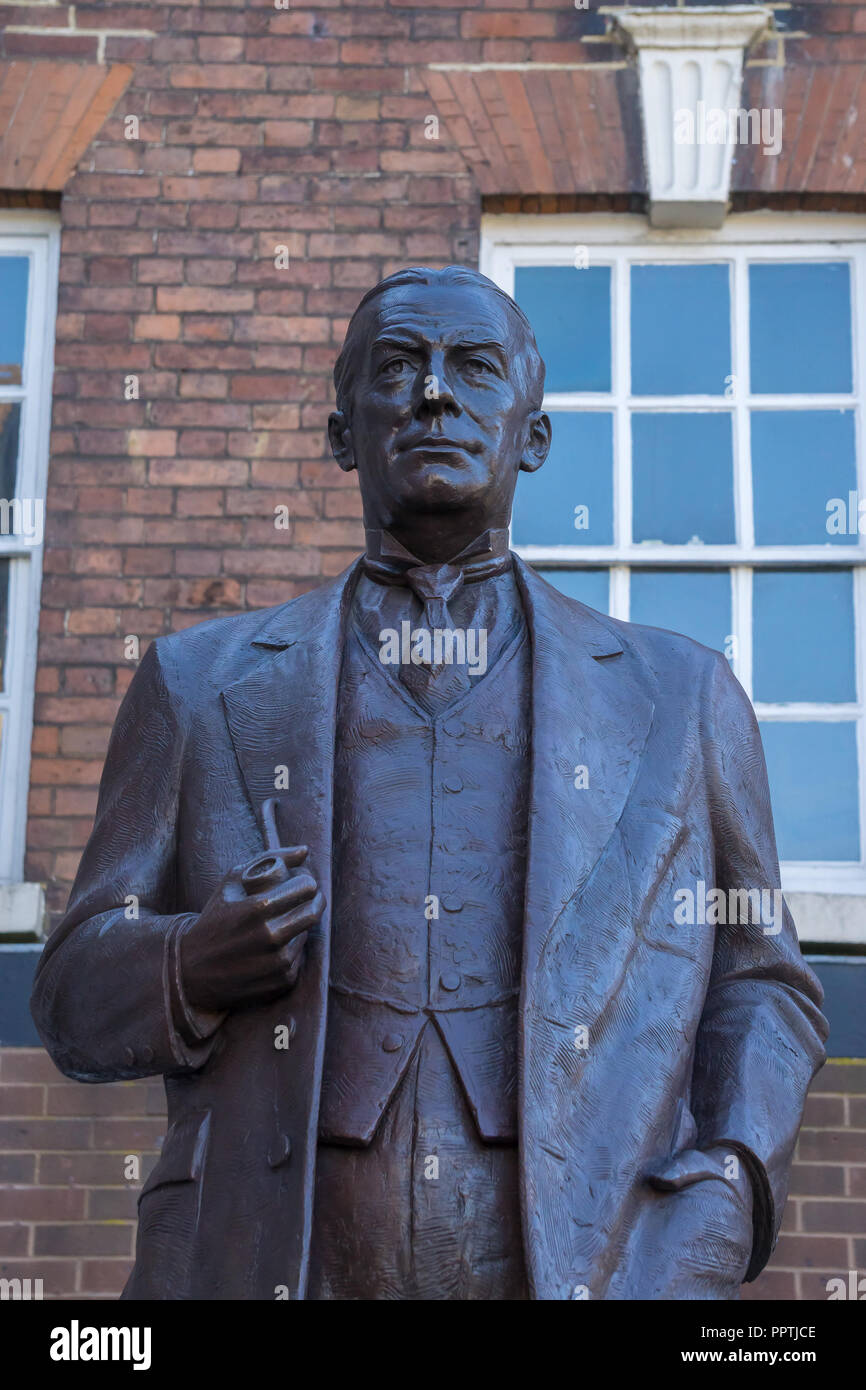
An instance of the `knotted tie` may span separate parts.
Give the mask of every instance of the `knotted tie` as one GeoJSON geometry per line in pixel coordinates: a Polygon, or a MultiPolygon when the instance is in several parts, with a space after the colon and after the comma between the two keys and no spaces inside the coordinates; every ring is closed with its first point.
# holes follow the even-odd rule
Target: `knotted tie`
{"type": "Polygon", "coordinates": [[[421,565],[405,570],[404,580],[424,605],[423,624],[430,635],[430,663],[400,664],[400,678],[416,699],[430,712],[435,712],[460,697],[472,684],[465,665],[446,660],[446,652],[453,657],[452,639],[444,635],[455,630],[448,603],[464,585],[463,571],[455,564],[421,565]]]}
{"type": "MultiPolygon", "coordinates": [[[[424,606],[422,624],[414,633],[426,633],[430,662],[401,662],[399,678],[418,702],[430,713],[438,713],[471,687],[466,661],[460,661],[453,619],[448,606],[465,585],[505,572],[512,564],[507,545],[507,531],[487,531],[451,561],[443,564],[422,564],[387,532],[368,532],[368,554],[363,558],[366,574],[380,583],[410,587],[424,606]]],[[[469,633],[462,632],[463,656],[468,654],[469,633]]],[[[421,643],[412,641],[413,650],[417,653],[421,643]]]]}

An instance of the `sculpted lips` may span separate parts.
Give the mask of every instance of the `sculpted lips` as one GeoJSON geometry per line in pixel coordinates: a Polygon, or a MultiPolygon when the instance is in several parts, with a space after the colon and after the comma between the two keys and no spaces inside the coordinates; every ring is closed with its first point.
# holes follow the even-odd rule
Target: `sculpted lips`
{"type": "Polygon", "coordinates": [[[443,435],[426,435],[418,439],[411,440],[399,446],[398,452],[403,453],[417,450],[450,452],[459,451],[469,453],[476,453],[480,451],[480,445],[475,441],[465,441],[455,440],[443,435]]]}

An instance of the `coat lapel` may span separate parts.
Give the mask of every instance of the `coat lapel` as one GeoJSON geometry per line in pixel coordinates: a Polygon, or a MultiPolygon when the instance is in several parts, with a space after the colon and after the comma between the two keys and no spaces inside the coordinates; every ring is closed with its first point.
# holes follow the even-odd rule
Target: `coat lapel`
{"type": "Polygon", "coordinates": [[[647,738],[654,708],[649,673],[618,636],[618,631],[589,609],[563,596],[520,560],[515,562],[532,638],[533,763],[526,907],[528,945],[541,946],[541,935],[588,878],[624,809],[647,738]]]}
{"type": "Polygon", "coordinates": [[[344,615],[354,589],[355,565],[333,584],[313,591],[275,612],[251,643],[263,658],[253,670],[223,690],[222,697],[231,737],[249,799],[260,828],[262,802],[268,797],[278,797],[278,823],[283,844],[305,843],[310,847],[309,861],[312,866],[321,855],[329,861],[337,684],[341,657],[344,615]],[[289,786],[281,790],[281,769],[288,771],[289,786]]]}
{"type": "Polygon", "coordinates": [[[569,1298],[582,1279],[584,1244],[593,1242],[592,1211],[581,1206],[584,1147],[593,1137],[572,1124],[584,1061],[577,1029],[593,1040],[600,1013],[613,993],[623,950],[629,939],[629,901],[603,902],[601,911],[589,909],[588,885],[616,832],[640,766],[652,723],[654,677],[629,643],[621,639],[617,627],[558,593],[519,561],[517,572],[533,641],[532,783],[519,1046],[520,1072],[520,1129],[524,1230],[529,1274],[536,1298],[569,1298]]]}

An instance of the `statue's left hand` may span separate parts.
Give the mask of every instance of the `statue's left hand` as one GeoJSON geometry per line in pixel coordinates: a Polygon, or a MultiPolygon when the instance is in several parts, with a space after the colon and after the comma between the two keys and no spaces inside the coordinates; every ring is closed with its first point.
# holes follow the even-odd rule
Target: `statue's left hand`
{"type": "Polygon", "coordinates": [[[751,1183],[741,1163],[737,1178],[729,1178],[731,1152],[721,1146],[704,1151],[685,1150],[648,1174],[645,1192],[623,1259],[608,1288],[607,1298],[667,1300],[731,1300],[739,1298],[739,1289],[750,1262],[753,1236],[751,1183]]]}

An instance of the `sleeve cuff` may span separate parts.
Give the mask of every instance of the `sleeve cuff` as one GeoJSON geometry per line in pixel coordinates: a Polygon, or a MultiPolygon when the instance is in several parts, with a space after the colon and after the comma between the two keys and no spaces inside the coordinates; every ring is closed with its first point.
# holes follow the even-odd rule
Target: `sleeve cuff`
{"type": "Polygon", "coordinates": [[[186,930],[196,918],[197,914],[192,913],[179,916],[167,935],[166,948],[166,981],[171,1024],[174,1032],[186,1047],[181,1047],[183,1065],[189,1063],[188,1048],[195,1054],[203,1052],[201,1060],[205,1060],[211,1049],[210,1041],[226,1017],[225,1013],[210,1012],[196,1008],[188,1000],[183,983],[180,954],[180,939],[186,930]]]}

